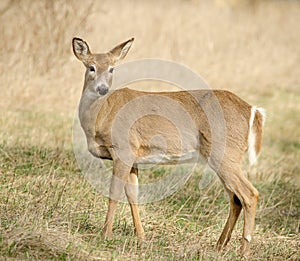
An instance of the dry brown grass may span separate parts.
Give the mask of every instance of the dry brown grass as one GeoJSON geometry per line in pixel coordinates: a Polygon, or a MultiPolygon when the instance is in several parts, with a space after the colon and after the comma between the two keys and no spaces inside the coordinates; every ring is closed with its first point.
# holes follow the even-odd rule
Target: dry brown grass
{"type": "Polygon", "coordinates": [[[77,167],[72,151],[71,131],[73,116],[81,93],[83,66],[76,61],[71,52],[71,38],[77,35],[88,40],[93,51],[104,51],[134,35],[136,40],[126,60],[150,57],[174,60],[185,64],[201,75],[215,88],[225,88],[233,91],[249,102],[266,108],[268,114],[263,151],[258,166],[254,169],[247,169],[247,173],[261,194],[252,259],[257,260],[299,260],[299,230],[300,208],[299,180],[300,138],[299,128],[300,96],[300,1],[257,1],[255,6],[246,1],[239,5],[236,1],[194,1],[190,0],[144,1],[49,1],[7,0],[0,3],[0,80],[1,85],[0,122],[0,252],[3,258],[30,259],[77,259],[86,260],[127,259],[226,260],[239,259],[237,253],[242,222],[238,224],[231,243],[220,255],[215,253],[214,246],[227,215],[228,204],[222,188],[217,181],[210,187],[199,191],[198,184],[202,173],[197,172],[180,192],[163,201],[142,207],[142,217],[148,240],[143,243],[138,242],[133,234],[130,212],[126,205],[121,205],[115,222],[114,239],[110,241],[102,241],[99,235],[107,206],[106,199],[99,194],[85,181],[77,167]]]}

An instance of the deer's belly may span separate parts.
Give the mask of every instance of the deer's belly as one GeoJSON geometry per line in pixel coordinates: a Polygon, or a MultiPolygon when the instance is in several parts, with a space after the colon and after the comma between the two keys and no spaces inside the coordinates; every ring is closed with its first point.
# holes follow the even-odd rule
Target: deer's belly
{"type": "Polygon", "coordinates": [[[184,163],[193,163],[198,162],[201,158],[199,151],[188,151],[190,152],[183,153],[179,155],[170,155],[161,153],[149,155],[150,156],[142,157],[138,158],[136,163],[143,164],[163,164],[168,165],[184,163]]]}

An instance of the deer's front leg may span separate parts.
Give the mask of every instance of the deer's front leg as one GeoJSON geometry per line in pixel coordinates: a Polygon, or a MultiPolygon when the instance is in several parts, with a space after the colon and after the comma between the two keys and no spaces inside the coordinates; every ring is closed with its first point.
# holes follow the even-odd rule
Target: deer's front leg
{"type": "Polygon", "coordinates": [[[102,232],[102,238],[105,239],[110,239],[112,236],[112,226],[115,213],[115,209],[116,211],[118,201],[114,200],[113,200],[109,198],[108,212],[107,213],[106,218],[102,232]]]}
{"type": "Polygon", "coordinates": [[[129,177],[128,182],[125,186],[125,190],[128,201],[130,205],[132,216],[136,234],[141,239],[145,239],[144,229],[143,229],[141,220],[140,219],[138,204],[138,170],[136,166],[135,166],[131,169],[129,177]]]}
{"type": "Polygon", "coordinates": [[[112,227],[115,214],[115,209],[116,211],[118,200],[119,202],[124,194],[124,188],[129,176],[131,168],[119,160],[115,160],[117,161],[114,161],[113,173],[110,188],[109,203],[108,210],[102,233],[102,237],[105,238],[111,238],[112,234],[112,227]]]}

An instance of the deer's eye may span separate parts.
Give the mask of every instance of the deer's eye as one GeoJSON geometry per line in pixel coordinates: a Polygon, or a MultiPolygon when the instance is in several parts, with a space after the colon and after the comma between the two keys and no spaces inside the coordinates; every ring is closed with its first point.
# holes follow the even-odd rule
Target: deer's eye
{"type": "Polygon", "coordinates": [[[93,73],[97,70],[96,69],[94,65],[93,65],[89,67],[89,71],[93,73]]]}
{"type": "Polygon", "coordinates": [[[110,67],[108,71],[110,72],[108,73],[113,73],[114,69],[114,67],[110,67]]]}

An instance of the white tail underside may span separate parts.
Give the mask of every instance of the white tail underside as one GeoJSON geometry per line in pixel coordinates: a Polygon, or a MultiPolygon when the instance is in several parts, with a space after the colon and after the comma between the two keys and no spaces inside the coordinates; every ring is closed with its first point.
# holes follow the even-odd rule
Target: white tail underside
{"type": "Polygon", "coordinates": [[[262,108],[258,108],[254,106],[251,109],[251,114],[249,122],[249,127],[248,146],[248,156],[250,165],[254,165],[257,163],[257,159],[258,155],[257,155],[255,147],[256,139],[256,134],[253,128],[253,125],[255,117],[256,111],[257,111],[262,115],[263,119],[263,123],[264,125],[265,117],[265,110],[262,108]]]}

